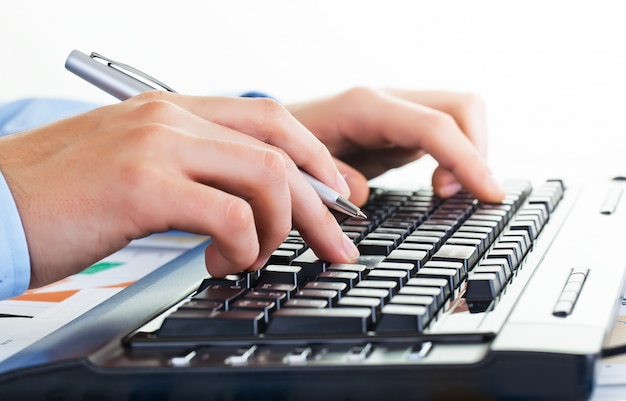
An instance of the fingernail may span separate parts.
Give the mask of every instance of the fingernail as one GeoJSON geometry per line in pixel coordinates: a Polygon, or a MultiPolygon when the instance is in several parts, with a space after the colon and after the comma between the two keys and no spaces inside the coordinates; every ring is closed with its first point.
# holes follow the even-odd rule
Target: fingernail
{"type": "Polygon", "coordinates": [[[462,189],[462,187],[460,183],[456,182],[452,182],[442,187],[439,191],[440,195],[444,198],[446,198],[450,197],[454,195],[462,189]]]}
{"type": "Polygon", "coordinates": [[[337,177],[336,181],[339,189],[339,193],[345,197],[349,197],[351,191],[346,179],[341,173],[337,172],[337,177]]]}
{"type": "Polygon", "coordinates": [[[352,240],[348,236],[344,235],[343,238],[343,247],[346,255],[350,261],[355,261],[360,255],[360,254],[356,246],[352,240]]]}
{"type": "Polygon", "coordinates": [[[485,183],[491,192],[497,194],[502,197],[505,195],[505,191],[500,182],[496,179],[494,175],[490,174],[488,174],[485,178],[485,183]]]}

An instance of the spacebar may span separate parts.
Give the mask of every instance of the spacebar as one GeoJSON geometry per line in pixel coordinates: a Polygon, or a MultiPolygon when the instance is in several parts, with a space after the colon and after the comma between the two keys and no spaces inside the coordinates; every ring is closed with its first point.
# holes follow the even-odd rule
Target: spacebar
{"type": "Polygon", "coordinates": [[[305,335],[338,334],[362,334],[368,331],[368,328],[371,323],[371,310],[367,308],[350,308],[316,309],[294,308],[292,309],[281,309],[274,312],[266,332],[267,335],[305,335]]]}

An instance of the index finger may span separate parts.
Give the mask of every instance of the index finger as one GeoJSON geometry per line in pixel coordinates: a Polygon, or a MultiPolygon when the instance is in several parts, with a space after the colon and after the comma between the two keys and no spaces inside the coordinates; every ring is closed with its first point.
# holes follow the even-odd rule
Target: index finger
{"type": "Polygon", "coordinates": [[[350,195],[349,187],[335,165],[332,157],[325,145],[321,142],[280,104],[269,98],[206,97],[184,96],[169,94],[164,96],[177,96],[175,102],[192,113],[202,118],[247,134],[263,142],[268,143],[284,150],[298,166],[346,197],[350,195]]]}
{"type": "Polygon", "coordinates": [[[502,200],[504,192],[493,176],[481,153],[461,130],[452,116],[434,109],[402,99],[377,92],[372,94],[368,100],[364,110],[360,110],[361,127],[368,132],[369,138],[365,139],[362,130],[359,136],[351,138],[355,142],[364,141],[371,145],[376,143],[380,146],[395,146],[410,149],[422,149],[432,155],[442,168],[451,172],[462,186],[480,200],[494,202],[502,200]]]}

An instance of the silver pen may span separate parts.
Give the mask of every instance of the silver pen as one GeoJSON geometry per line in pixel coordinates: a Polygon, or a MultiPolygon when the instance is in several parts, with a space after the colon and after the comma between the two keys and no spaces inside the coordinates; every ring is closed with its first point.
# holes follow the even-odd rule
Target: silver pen
{"type": "MultiPolygon", "coordinates": [[[[139,94],[151,90],[164,90],[172,92],[176,91],[154,78],[128,65],[114,61],[94,52],[89,56],[77,50],[73,50],[66,59],[65,65],[66,69],[113,96],[122,101],[139,94]]],[[[353,217],[367,219],[367,215],[358,207],[329,187],[302,170],[302,174],[313,187],[326,206],[353,217]]]]}

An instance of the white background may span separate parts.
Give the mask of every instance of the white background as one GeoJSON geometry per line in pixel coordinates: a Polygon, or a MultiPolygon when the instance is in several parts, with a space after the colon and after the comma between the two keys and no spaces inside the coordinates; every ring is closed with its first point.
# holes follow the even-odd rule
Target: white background
{"type": "Polygon", "coordinates": [[[62,96],[108,103],[116,101],[65,70],[64,61],[70,50],[95,51],[135,66],[155,76],[182,92],[193,94],[229,94],[252,89],[268,92],[286,103],[335,93],[356,85],[468,91],[482,95],[487,102],[490,144],[490,163],[500,177],[579,177],[626,174],[626,167],[620,160],[625,149],[626,36],[625,5],[618,1],[432,1],[305,0],[153,1],[112,0],[96,2],[76,0],[34,1],[4,2],[0,14],[0,101],[25,96],[62,96]]]}

